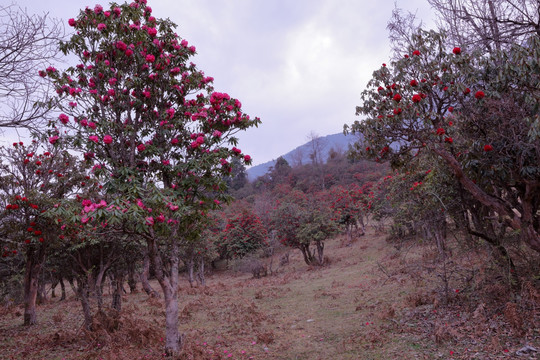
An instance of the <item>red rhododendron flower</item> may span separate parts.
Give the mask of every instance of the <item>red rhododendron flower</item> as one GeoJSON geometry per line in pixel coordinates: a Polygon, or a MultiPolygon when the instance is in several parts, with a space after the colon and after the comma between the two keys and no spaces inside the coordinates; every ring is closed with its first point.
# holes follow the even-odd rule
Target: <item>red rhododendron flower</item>
{"type": "Polygon", "coordinates": [[[488,144],[487,143],[484,147],[484,151],[487,152],[492,151],[493,149],[492,145],[488,144]]]}
{"type": "Polygon", "coordinates": [[[448,109],[449,112],[453,112],[454,109],[451,105],[448,109]]]}
{"type": "Polygon", "coordinates": [[[453,141],[454,140],[450,137],[447,137],[443,140],[448,143],[452,143],[453,141]]]}
{"type": "Polygon", "coordinates": [[[461,51],[460,47],[455,47],[453,50],[453,52],[455,55],[459,55],[461,52],[461,51]]]}
{"type": "Polygon", "coordinates": [[[69,118],[68,116],[64,114],[60,114],[59,116],[59,120],[64,124],[67,124],[69,122],[69,118]]]}
{"type": "Polygon", "coordinates": [[[49,138],[49,142],[54,145],[56,143],[59,138],[58,136],[52,136],[50,137],[49,138]]]}
{"type": "Polygon", "coordinates": [[[414,96],[413,94],[412,101],[415,103],[419,103],[422,99],[421,95],[417,94],[415,94],[414,96]]]}
{"type": "Polygon", "coordinates": [[[471,92],[470,88],[466,88],[464,91],[465,96],[466,95],[470,93],[471,92]]]}
{"type": "Polygon", "coordinates": [[[95,142],[93,143],[98,143],[99,141],[99,140],[98,136],[94,135],[92,135],[88,137],[89,140],[95,142]]]}
{"type": "Polygon", "coordinates": [[[410,85],[414,87],[418,85],[418,81],[413,79],[413,80],[410,81],[410,85]]]}
{"type": "Polygon", "coordinates": [[[154,28],[148,28],[147,31],[149,35],[153,37],[157,35],[157,30],[154,28]]]}
{"type": "Polygon", "coordinates": [[[68,24],[73,27],[76,26],[76,22],[75,19],[71,18],[68,20],[68,24]]]}
{"type": "Polygon", "coordinates": [[[420,51],[418,50],[414,50],[416,51],[413,51],[412,55],[419,56],[420,55],[420,51]]]}
{"type": "Polygon", "coordinates": [[[102,31],[106,29],[106,25],[102,23],[100,23],[99,25],[98,23],[97,29],[100,31],[102,31]]]}
{"type": "Polygon", "coordinates": [[[475,94],[475,98],[477,99],[481,99],[485,97],[485,93],[482,91],[477,91],[475,94]]]}
{"type": "Polygon", "coordinates": [[[155,60],[155,56],[151,54],[148,54],[146,57],[146,61],[150,63],[153,63],[155,60]]]}
{"type": "Polygon", "coordinates": [[[103,139],[103,142],[106,144],[111,144],[113,140],[111,136],[109,135],[105,135],[103,139]]]}
{"type": "Polygon", "coordinates": [[[445,134],[445,130],[442,128],[438,128],[436,131],[436,133],[437,135],[441,135],[445,134]]]}
{"type": "Polygon", "coordinates": [[[144,151],[146,148],[144,144],[140,144],[137,146],[137,150],[140,152],[144,151]]]}
{"type": "Polygon", "coordinates": [[[399,102],[400,102],[400,101],[402,98],[400,94],[395,94],[393,98],[394,101],[399,102]]]}

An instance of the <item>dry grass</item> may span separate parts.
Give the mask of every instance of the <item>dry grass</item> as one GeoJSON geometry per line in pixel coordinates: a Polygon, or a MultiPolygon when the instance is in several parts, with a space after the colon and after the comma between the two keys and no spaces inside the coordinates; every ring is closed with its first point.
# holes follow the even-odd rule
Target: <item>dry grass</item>
{"type": "MultiPolygon", "coordinates": [[[[540,293],[533,283],[525,283],[519,297],[513,297],[489,280],[490,272],[482,268],[481,254],[474,259],[463,258],[461,263],[457,252],[447,271],[452,291],[449,298],[440,289],[441,266],[430,248],[410,244],[398,251],[384,240],[384,236],[370,233],[347,248],[341,238],[328,242],[326,249],[332,264],[322,268],[310,268],[305,265],[299,253],[291,252],[290,264],[280,269],[278,274],[260,279],[253,279],[250,274],[222,272],[209,277],[207,288],[191,289],[186,281],[180,290],[181,330],[187,337],[182,359],[473,359],[507,359],[525,344],[539,348],[538,311],[540,303],[540,293]],[[473,281],[466,277],[472,265],[479,269],[473,281]],[[475,295],[481,287],[488,298],[475,295]]],[[[107,312],[96,317],[96,332],[89,333],[81,330],[82,320],[79,303],[72,299],[62,302],[55,300],[38,308],[39,325],[29,328],[22,327],[21,308],[1,309],[0,326],[0,355],[5,359],[162,359],[164,310],[162,302],[140,293],[125,295],[122,314],[107,312]]]]}

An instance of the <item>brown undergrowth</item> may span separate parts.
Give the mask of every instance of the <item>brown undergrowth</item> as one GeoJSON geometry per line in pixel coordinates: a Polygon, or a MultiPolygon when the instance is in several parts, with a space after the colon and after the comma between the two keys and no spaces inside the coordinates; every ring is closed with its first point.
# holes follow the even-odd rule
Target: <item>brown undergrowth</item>
{"type": "MultiPolygon", "coordinates": [[[[447,257],[443,259],[429,244],[421,244],[412,240],[402,243],[398,250],[386,241],[384,235],[369,233],[350,245],[341,238],[328,242],[325,250],[331,261],[330,266],[310,268],[303,263],[300,253],[291,252],[290,263],[276,274],[259,279],[232,271],[219,272],[208,277],[208,287],[191,288],[186,281],[179,290],[181,332],[186,336],[182,360],[247,359],[488,359],[535,358],[538,354],[529,349],[522,357],[517,355],[527,345],[539,349],[539,327],[540,291],[533,275],[536,270],[525,262],[517,265],[521,281],[518,287],[491,259],[487,248],[466,249],[458,244],[449,244],[447,257]]],[[[94,331],[88,332],[82,329],[83,320],[78,302],[72,298],[61,302],[56,299],[38,307],[39,325],[27,328],[22,326],[22,309],[18,307],[0,309],[0,353],[3,359],[162,359],[164,310],[162,300],[149,297],[140,291],[134,294],[124,294],[121,314],[107,308],[95,316],[94,331]]]]}

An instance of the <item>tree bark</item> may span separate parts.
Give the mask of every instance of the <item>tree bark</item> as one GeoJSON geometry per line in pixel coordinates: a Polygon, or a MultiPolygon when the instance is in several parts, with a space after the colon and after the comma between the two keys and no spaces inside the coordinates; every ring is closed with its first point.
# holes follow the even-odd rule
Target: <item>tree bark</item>
{"type": "Polygon", "coordinates": [[[503,218],[505,224],[511,228],[520,232],[520,239],[536,252],[540,252],[540,235],[534,226],[532,221],[533,215],[528,197],[532,196],[532,191],[537,190],[536,187],[530,184],[526,184],[527,189],[524,198],[521,199],[523,214],[516,213],[509,204],[488,194],[475,184],[471,179],[466,176],[461,166],[451,153],[441,148],[435,148],[434,152],[446,161],[454,173],[454,174],[465,190],[471,194],[471,196],[485,206],[491,209],[503,218]]]}
{"type": "Polygon", "coordinates": [[[65,285],[61,276],[59,279],[59,281],[61,288],[61,296],[60,301],[62,301],[66,299],[66,292],[65,285]]]}
{"type": "Polygon", "coordinates": [[[84,328],[88,330],[92,330],[92,323],[93,321],[89,301],[89,294],[90,292],[88,282],[79,278],[78,283],[78,296],[80,300],[83,312],[84,318],[84,328]]]}
{"type": "Polygon", "coordinates": [[[123,282],[123,277],[120,271],[117,271],[114,276],[114,288],[112,298],[112,303],[111,307],[119,312],[121,311],[122,304],[123,282]]]}
{"type": "Polygon", "coordinates": [[[168,265],[166,270],[159,252],[151,230],[151,236],[147,238],[149,256],[155,271],[156,278],[161,286],[165,300],[166,324],[165,355],[175,357],[179,355],[183,345],[183,336],[180,335],[178,327],[179,323],[178,296],[178,282],[179,276],[178,272],[179,266],[179,249],[175,233],[171,235],[171,245],[167,260],[168,265]]]}
{"type": "Polygon", "coordinates": [[[134,261],[128,263],[128,268],[127,266],[128,274],[128,281],[127,281],[130,291],[130,293],[136,293],[137,291],[137,283],[135,275],[135,263],[134,261]]]}
{"type": "Polygon", "coordinates": [[[156,298],[160,298],[160,297],[159,293],[155,290],[153,289],[148,280],[150,271],[150,261],[149,257],[148,250],[145,250],[143,260],[143,270],[141,273],[140,278],[143,289],[146,293],[152,297],[156,298]]]}
{"type": "Polygon", "coordinates": [[[40,245],[38,249],[33,248],[35,246],[30,246],[27,251],[26,256],[26,262],[24,282],[24,307],[23,324],[26,326],[35,325],[37,322],[36,305],[39,283],[39,276],[45,257],[45,247],[40,245]]]}
{"type": "Polygon", "coordinates": [[[187,262],[186,263],[187,268],[188,280],[190,284],[190,287],[194,287],[195,278],[194,277],[194,257],[193,253],[191,253],[188,258],[187,262]]]}
{"type": "Polygon", "coordinates": [[[204,271],[205,273],[205,264],[204,257],[201,256],[199,260],[198,278],[199,278],[201,285],[202,286],[206,286],[205,276],[204,271]]]}

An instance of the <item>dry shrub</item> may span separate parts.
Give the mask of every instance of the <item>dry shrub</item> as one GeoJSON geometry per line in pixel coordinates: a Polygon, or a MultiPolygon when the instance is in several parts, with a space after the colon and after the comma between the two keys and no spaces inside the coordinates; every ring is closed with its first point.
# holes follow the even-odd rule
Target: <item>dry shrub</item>
{"type": "Polygon", "coordinates": [[[268,331],[264,332],[256,332],[257,340],[258,342],[266,344],[270,344],[274,342],[275,336],[273,332],[271,331],[268,331]]]}
{"type": "Polygon", "coordinates": [[[53,322],[57,325],[61,323],[63,321],[64,317],[63,313],[61,312],[56,312],[52,317],[53,322]]]}
{"type": "Polygon", "coordinates": [[[441,344],[445,342],[453,340],[459,338],[459,333],[453,328],[445,323],[444,324],[440,323],[436,323],[434,327],[433,333],[433,337],[436,344],[441,344]]]}
{"type": "Polygon", "coordinates": [[[377,318],[381,320],[386,320],[394,318],[396,314],[395,308],[392,305],[386,304],[376,314],[377,318]]]}
{"type": "Polygon", "coordinates": [[[428,297],[423,293],[417,291],[409,294],[406,296],[405,301],[406,306],[411,307],[418,307],[424,305],[434,303],[428,297]]]}
{"type": "Polygon", "coordinates": [[[516,333],[521,334],[523,331],[523,319],[521,318],[517,304],[511,302],[507,302],[505,306],[504,313],[505,318],[510,325],[516,333]]]}
{"type": "Polygon", "coordinates": [[[503,303],[507,301],[510,293],[505,285],[499,282],[493,282],[486,285],[483,290],[485,297],[496,303],[503,303]]]}
{"type": "Polygon", "coordinates": [[[202,300],[196,300],[190,302],[185,305],[181,312],[179,316],[181,320],[188,320],[192,318],[192,313],[197,311],[204,307],[204,306],[201,301],[202,300]]]}
{"type": "Polygon", "coordinates": [[[146,303],[152,307],[157,308],[161,308],[164,306],[160,298],[149,296],[150,297],[146,298],[146,303]]]}
{"type": "Polygon", "coordinates": [[[256,292],[254,296],[255,299],[259,299],[259,300],[264,298],[265,297],[264,292],[264,290],[260,290],[256,291],[256,292]]]}
{"type": "Polygon", "coordinates": [[[536,287],[529,281],[527,281],[523,283],[523,284],[521,296],[522,296],[523,300],[529,302],[535,309],[539,304],[540,306],[540,293],[536,287]]]}
{"type": "MultiPolygon", "coordinates": [[[[8,315],[12,315],[20,312],[16,306],[10,305],[1,305],[0,308],[0,317],[5,317],[8,315]]],[[[23,314],[18,315],[19,316],[23,314]]]]}

